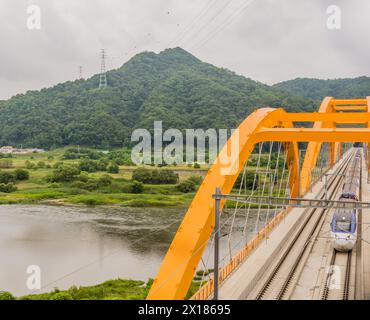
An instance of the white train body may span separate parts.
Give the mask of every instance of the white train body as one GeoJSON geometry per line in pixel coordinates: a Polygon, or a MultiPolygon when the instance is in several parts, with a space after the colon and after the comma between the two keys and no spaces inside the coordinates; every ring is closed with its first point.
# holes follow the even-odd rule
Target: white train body
{"type": "MultiPolygon", "coordinates": [[[[353,205],[344,204],[342,208],[338,209],[334,212],[331,224],[331,237],[333,246],[337,251],[344,252],[350,251],[355,247],[357,239],[357,225],[358,215],[357,211],[353,209],[353,205]]],[[[358,150],[346,174],[343,186],[343,190],[339,200],[347,202],[359,202],[360,190],[361,166],[361,152],[358,150]]]]}
{"type": "Polygon", "coordinates": [[[334,249],[341,252],[345,252],[350,251],[355,247],[357,239],[357,213],[352,209],[340,209],[335,212],[333,218],[331,227],[332,227],[331,232],[332,242],[334,249]]]}

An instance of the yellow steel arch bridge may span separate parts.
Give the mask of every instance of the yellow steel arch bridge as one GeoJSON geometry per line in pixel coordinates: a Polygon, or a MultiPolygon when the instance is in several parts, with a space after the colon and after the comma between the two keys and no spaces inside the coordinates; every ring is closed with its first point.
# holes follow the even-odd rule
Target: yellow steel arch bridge
{"type": "MultiPolygon", "coordinates": [[[[209,171],[193,200],[170,246],[147,298],[157,300],[184,299],[215,225],[215,202],[212,198],[217,186],[224,195],[230,193],[243,167],[248,160],[256,145],[264,141],[277,141],[284,144],[287,154],[287,164],[290,169],[289,183],[290,197],[295,198],[306,193],[309,189],[312,181],[312,171],[318,160],[322,144],[329,143],[329,151],[328,155],[330,164],[334,164],[344,142],[363,142],[366,146],[370,141],[370,97],[362,99],[336,99],[328,96],[323,101],[317,113],[288,113],[282,109],[265,108],[257,110],[241,123],[237,136],[232,136],[209,171]],[[225,158],[236,139],[240,156],[235,158],[234,166],[238,169],[226,175],[222,173],[223,166],[220,160],[225,158]],[[309,142],[304,159],[303,166],[300,166],[298,142],[309,142]],[[310,127],[297,127],[297,123],[313,123],[310,127]]],[[[222,270],[220,277],[224,280],[248,254],[255,246],[281,219],[279,215],[265,227],[245,249],[222,270]]],[[[211,280],[198,292],[197,299],[205,299],[209,297],[213,289],[213,284],[211,280]]],[[[221,209],[224,205],[226,201],[221,201],[221,209]]]]}

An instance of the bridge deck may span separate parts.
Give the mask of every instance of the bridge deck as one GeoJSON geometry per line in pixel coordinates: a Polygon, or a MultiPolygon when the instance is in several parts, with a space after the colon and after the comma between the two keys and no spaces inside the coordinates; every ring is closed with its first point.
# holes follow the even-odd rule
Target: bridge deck
{"type": "MultiPolygon", "coordinates": [[[[258,281],[265,272],[273,260],[276,255],[280,253],[291,236],[292,231],[300,224],[307,209],[305,208],[294,208],[287,216],[283,222],[273,230],[268,239],[261,244],[248,258],[221,286],[219,292],[219,296],[220,300],[230,299],[235,300],[245,299],[255,286],[258,281]]],[[[319,197],[319,195],[323,193],[325,188],[324,181],[319,181],[305,197],[307,199],[311,199],[319,197]]],[[[328,173],[336,173],[343,160],[339,161],[328,173]]],[[[370,253],[368,258],[370,260],[370,253]]],[[[370,272],[368,275],[370,279],[370,272]]]]}
{"type": "MultiPolygon", "coordinates": [[[[370,209],[363,209],[362,212],[362,240],[363,238],[362,245],[362,266],[361,266],[363,274],[362,280],[363,299],[370,300],[370,209]]],[[[370,185],[368,182],[368,175],[366,165],[363,165],[362,172],[362,200],[370,200],[370,185]]]]}

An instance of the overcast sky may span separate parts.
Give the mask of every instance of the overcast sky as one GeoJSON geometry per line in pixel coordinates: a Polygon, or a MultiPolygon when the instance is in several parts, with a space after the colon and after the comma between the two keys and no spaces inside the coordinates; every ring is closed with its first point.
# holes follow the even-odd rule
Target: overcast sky
{"type": "Polygon", "coordinates": [[[24,92],[30,89],[39,89],[77,78],[80,64],[85,78],[100,71],[99,50],[105,48],[108,56],[107,69],[117,68],[137,53],[144,51],[160,51],[168,47],[181,46],[202,60],[268,84],[299,77],[334,78],[370,75],[370,0],[364,0],[210,0],[0,0],[0,99],[6,99],[15,94],[24,92]],[[342,11],[342,25],[340,30],[328,30],[327,25],[327,9],[329,5],[338,5],[342,11]],[[41,10],[41,30],[29,30],[27,26],[27,8],[31,5],[38,5],[41,10]]]}

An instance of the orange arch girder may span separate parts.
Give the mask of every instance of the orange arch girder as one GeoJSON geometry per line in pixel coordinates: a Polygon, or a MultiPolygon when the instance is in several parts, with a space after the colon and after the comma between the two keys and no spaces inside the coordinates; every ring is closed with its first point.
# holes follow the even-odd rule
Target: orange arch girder
{"type": "MultiPolygon", "coordinates": [[[[290,184],[292,196],[297,196],[299,172],[297,141],[311,141],[309,146],[310,153],[306,157],[305,162],[315,166],[319,150],[318,140],[324,139],[322,130],[327,130],[325,124],[315,123],[313,130],[307,129],[293,129],[293,121],[299,121],[300,114],[288,114],[282,109],[263,108],[254,112],[241,124],[236,133],[230,139],[209,171],[193,200],[171,244],[147,298],[155,300],[176,299],[184,299],[202,255],[214,228],[214,202],[212,198],[216,187],[220,187],[222,194],[229,194],[244,165],[247,161],[256,144],[263,141],[284,141],[290,143],[288,157],[292,171],[290,184]],[[235,141],[238,147],[239,155],[234,163],[236,170],[227,176],[222,174],[223,167],[221,159],[227,158],[228,152],[235,141]],[[298,139],[301,134],[305,139],[298,139]]],[[[341,134],[332,128],[330,135],[333,142],[340,142],[347,138],[352,138],[370,142],[370,131],[350,129],[341,134]]],[[[335,124],[336,120],[346,122],[345,118],[333,113],[328,115],[322,115],[312,114],[312,119],[324,118],[335,124]]],[[[322,112],[329,111],[328,106],[332,98],[327,98],[322,104],[322,112]]],[[[352,114],[349,118],[353,122],[365,120],[357,114],[352,114]]],[[[370,113],[366,113],[366,121],[370,123],[370,113]]],[[[221,208],[225,205],[222,201],[221,208]]]]}

